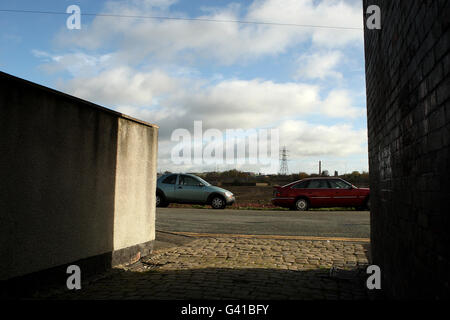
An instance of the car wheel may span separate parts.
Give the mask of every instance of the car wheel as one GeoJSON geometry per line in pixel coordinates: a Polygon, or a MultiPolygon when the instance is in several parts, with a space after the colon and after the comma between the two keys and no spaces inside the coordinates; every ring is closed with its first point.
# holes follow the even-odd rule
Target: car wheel
{"type": "Polygon", "coordinates": [[[211,205],[213,209],[224,209],[226,205],[225,201],[222,197],[218,196],[214,196],[211,201],[211,205]]]}
{"type": "Polygon", "coordinates": [[[365,209],[370,211],[370,197],[368,197],[365,204],[365,209]]]}
{"type": "Polygon", "coordinates": [[[170,204],[165,200],[165,198],[162,194],[158,193],[157,195],[156,193],[156,207],[166,207],[170,204]]]}
{"type": "Polygon", "coordinates": [[[307,211],[309,207],[308,201],[306,199],[302,198],[298,199],[297,200],[295,203],[295,209],[298,211],[307,211]]]}

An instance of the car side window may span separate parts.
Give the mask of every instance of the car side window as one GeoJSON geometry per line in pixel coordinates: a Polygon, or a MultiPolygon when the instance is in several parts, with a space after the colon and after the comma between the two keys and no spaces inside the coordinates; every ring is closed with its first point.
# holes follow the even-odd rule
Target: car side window
{"type": "Polygon", "coordinates": [[[201,183],[198,180],[192,177],[188,176],[180,176],[180,185],[191,186],[197,186],[201,183]]]}
{"type": "Polygon", "coordinates": [[[292,188],[297,189],[303,189],[308,188],[309,181],[303,181],[293,186],[292,188]]]}
{"type": "Polygon", "coordinates": [[[172,174],[174,175],[171,175],[166,178],[162,181],[162,183],[167,184],[175,184],[176,182],[177,175],[176,174],[172,174]]]}
{"type": "Polygon", "coordinates": [[[308,186],[308,189],[325,189],[329,188],[329,186],[326,180],[322,180],[322,179],[320,180],[311,180],[308,186]]]}
{"type": "Polygon", "coordinates": [[[349,185],[344,182],[340,180],[329,180],[329,182],[331,186],[331,188],[336,189],[348,189],[349,187],[349,185]]]}

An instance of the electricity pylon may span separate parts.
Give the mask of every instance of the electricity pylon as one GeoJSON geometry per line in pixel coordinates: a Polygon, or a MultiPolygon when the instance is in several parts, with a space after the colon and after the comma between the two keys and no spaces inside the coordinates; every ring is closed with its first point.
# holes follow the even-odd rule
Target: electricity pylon
{"type": "Polygon", "coordinates": [[[286,148],[286,146],[284,146],[281,151],[280,162],[280,170],[279,174],[282,175],[288,175],[288,151],[286,148]]]}

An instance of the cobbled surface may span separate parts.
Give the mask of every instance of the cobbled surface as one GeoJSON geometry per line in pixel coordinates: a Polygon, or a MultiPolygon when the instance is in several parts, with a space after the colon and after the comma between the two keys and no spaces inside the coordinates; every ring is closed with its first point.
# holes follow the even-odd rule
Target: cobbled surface
{"type": "Polygon", "coordinates": [[[369,244],[337,241],[307,241],[263,239],[224,238],[200,238],[182,246],[157,250],[134,265],[117,267],[97,279],[83,283],[81,290],[60,292],[43,298],[58,299],[234,299],[266,299],[279,300],[296,299],[300,300],[321,299],[368,299],[365,287],[366,269],[368,262],[368,250],[369,244]]]}

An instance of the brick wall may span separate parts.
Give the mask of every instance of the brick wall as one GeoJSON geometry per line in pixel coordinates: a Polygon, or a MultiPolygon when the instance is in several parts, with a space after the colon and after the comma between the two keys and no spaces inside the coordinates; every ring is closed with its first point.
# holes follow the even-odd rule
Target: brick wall
{"type": "Polygon", "coordinates": [[[382,268],[382,290],[385,295],[392,298],[449,298],[450,190],[450,32],[450,1],[442,0],[425,1],[387,0],[364,0],[364,13],[369,5],[378,5],[381,9],[381,30],[365,30],[365,44],[370,180],[372,196],[371,226],[372,260],[382,268]]]}

